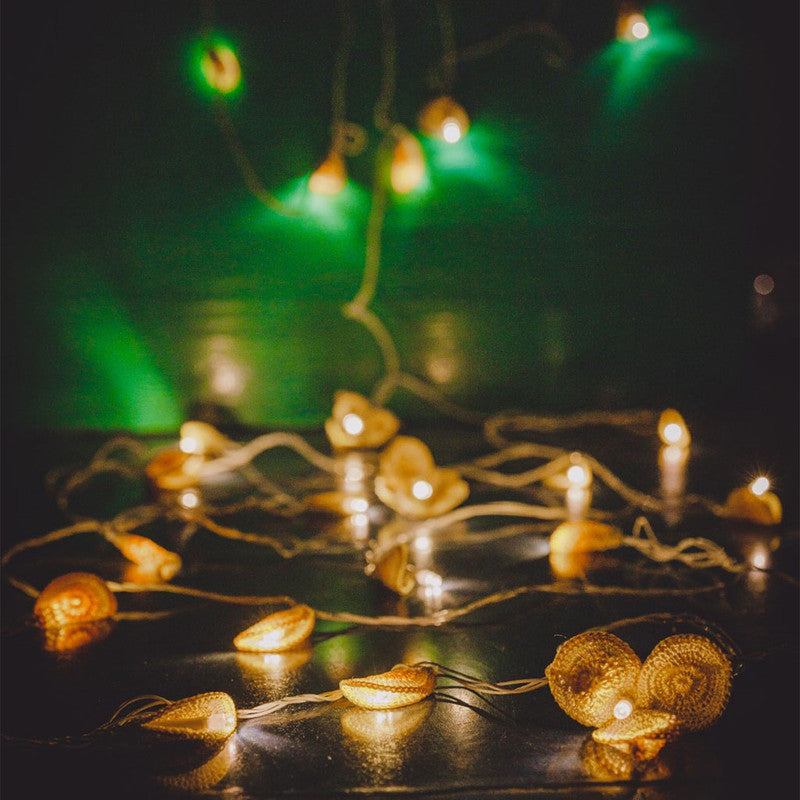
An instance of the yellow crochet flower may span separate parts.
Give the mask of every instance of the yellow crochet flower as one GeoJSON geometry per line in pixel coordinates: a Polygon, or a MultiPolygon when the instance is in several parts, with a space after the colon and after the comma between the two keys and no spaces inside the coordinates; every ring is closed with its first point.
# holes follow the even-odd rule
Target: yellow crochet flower
{"type": "Polygon", "coordinates": [[[378,474],[375,480],[375,493],[382,502],[403,516],[413,519],[425,519],[446,513],[464,501],[469,493],[468,485],[455,470],[436,467],[433,457],[426,445],[417,438],[406,436],[398,436],[381,455],[378,474]]]}
{"type": "Polygon", "coordinates": [[[326,434],[332,446],[336,449],[372,449],[379,448],[395,435],[400,425],[398,418],[389,410],[372,404],[368,399],[354,392],[346,391],[337,391],[334,396],[334,402],[331,416],[324,424],[326,434]]]}
{"type": "Polygon", "coordinates": [[[569,716],[584,725],[594,727],[592,738],[595,742],[613,746],[640,759],[653,759],[666,741],[683,732],[703,730],[714,723],[722,713],[729,698],[732,675],[731,663],[722,650],[705,636],[694,634],[673,635],[662,640],[642,664],[629,645],[613,634],[601,631],[589,631],[571,638],[560,646],[553,661],[545,671],[554,699],[569,716]]]}

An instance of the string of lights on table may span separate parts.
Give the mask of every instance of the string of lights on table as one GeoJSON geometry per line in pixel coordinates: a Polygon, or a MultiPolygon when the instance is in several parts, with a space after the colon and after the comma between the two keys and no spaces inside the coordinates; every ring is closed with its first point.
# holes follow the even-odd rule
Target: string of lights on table
{"type": "MultiPolygon", "coordinates": [[[[719,543],[698,535],[662,542],[649,519],[740,519],[768,527],[782,522],[781,504],[766,475],[757,475],[721,500],[685,492],[692,435],[679,411],[597,411],[557,417],[514,412],[486,415],[456,405],[434,386],[405,371],[395,340],[371,305],[378,290],[384,218],[394,194],[409,194],[425,176],[423,150],[414,134],[391,115],[396,81],[396,42],[391,2],[381,0],[382,73],[372,121],[381,138],[376,152],[371,204],[364,239],[364,270],[358,291],[341,312],[369,332],[383,357],[383,373],[368,398],[352,390],[337,391],[324,430],[330,449],[321,452],[297,432],[273,431],[241,443],[200,419],[185,421],[175,442],[153,454],[142,440],[119,436],[105,443],[84,467],[52,472],[48,483],[70,524],[11,546],[1,558],[6,581],[33,600],[31,623],[41,630],[46,650],[63,653],[86,647],[110,635],[118,620],[143,624],[180,610],[128,611],[117,600],[127,594],[161,594],[236,605],[262,606],[270,612],[235,636],[230,646],[241,653],[280,654],[307,649],[317,622],[379,628],[440,627],[530,593],[682,596],[716,591],[743,573],[766,565],[736,561],[719,543]],[[141,532],[160,520],[268,551],[280,559],[359,556],[365,580],[377,581],[400,597],[415,595],[422,600],[424,614],[369,615],[344,608],[315,608],[303,597],[228,594],[181,584],[182,557],[141,532]],[[498,590],[460,605],[442,605],[445,576],[429,568],[431,550],[482,546],[514,537],[540,538],[554,580],[498,590]],[[632,487],[592,454],[534,441],[530,437],[602,425],[660,442],[658,496],[632,487]],[[61,573],[40,590],[9,566],[20,556],[83,534],[98,537],[132,564],[128,580],[112,581],[87,571],[61,573]],[[404,424],[387,405],[399,389],[419,396],[441,414],[475,426],[485,451],[472,459],[440,466],[426,441],[401,432],[404,424]],[[590,569],[594,560],[625,551],[659,565],[671,563],[702,581],[650,587],[591,583],[590,569]],[[108,474],[146,486],[149,498],[104,520],[76,512],[74,498],[108,474]],[[335,519],[337,534],[306,536],[243,529],[232,521],[244,511],[266,514],[271,520],[335,519]],[[284,484],[267,468],[276,449],[286,449],[313,471],[284,484]],[[469,503],[475,488],[504,492],[500,500],[469,503]],[[593,490],[600,487],[602,499],[615,498],[615,506],[596,505],[593,490]]],[[[251,708],[239,708],[228,693],[213,690],[173,702],[155,694],[132,699],[92,733],[42,743],[61,746],[102,742],[148,754],[158,746],[190,745],[192,768],[180,779],[190,788],[219,775],[219,758],[239,725],[266,724],[264,719],[286,708],[310,704],[321,714],[330,704],[351,705],[341,723],[356,730],[380,721],[396,732],[425,722],[416,709],[455,699],[447,690],[466,690],[481,697],[514,696],[546,687],[568,717],[593,730],[583,753],[599,777],[626,778],[655,770],[662,745],[682,734],[706,730],[722,715],[744,657],[723,631],[704,621],[665,615],[668,622],[696,629],[664,638],[643,661],[612,629],[661,619],[624,620],[571,636],[557,650],[543,677],[490,680],[429,661],[396,665],[386,672],[340,680],[338,688],[271,699],[251,708]]],[[[454,144],[469,132],[470,117],[454,96],[457,63],[482,56],[520,35],[546,36],[556,53],[565,46],[549,22],[535,21],[459,51],[447,2],[434,3],[442,40],[443,57],[432,73],[440,93],[423,106],[416,124],[420,134],[454,144]]],[[[262,182],[241,143],[226,103],[241,86],[242,68],[233,48],[214,32],[211,4],[204,6],[199,67],[214,96],[214,114],[248,190],[272,212],[294,217],[302,212],[277,198],[262,182]]],[[[341,0],[339,43],[333,69],[330,149],[308,179],[308,191],[324,197],[341,193],[348,179],[345,159],[364,151],[367,133],[347,119],[345,86],[355,24],[352,2],[341,0]]],[[[639,10],[622,5],[616,35],[633,42],[649,36],[648,23],[639,10]]]]}

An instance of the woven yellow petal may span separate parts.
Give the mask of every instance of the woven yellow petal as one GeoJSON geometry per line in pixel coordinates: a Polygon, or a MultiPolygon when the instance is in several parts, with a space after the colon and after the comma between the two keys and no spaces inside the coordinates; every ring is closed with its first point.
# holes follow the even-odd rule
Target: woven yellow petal
{"type": "Polygon", "coordinates": [[[629,646],[617,636],[603,631],[589,631],[573,637],[560,646],[553,661],[545,670],[553,697],[562,709],[572,718],[584,725],[595,727],[611,719],[615,705],[624,697],[632,697],[641,664],[640,660],[629,646]]]}
{"type": "Polygon", "coordinates": [[[666,742],[680,732],[680,723],[674,715],[665,712],[648,709],[636,709],[626,718],[613,720],[592,732],[592,737],[596,742],[617,747],[637,758],[647,759],[655,756],[666,742]]]}
{"type": "Polygon", "coordinates": [[[102,579],[92,573],[72,572],[58,577],[51,581],[38,596],[34,606],[34,613],[40,626],[46,628],[55,628],[76,623],[85,623],[113,617],[117,610],[117,601],[102,579]]]}
{"type": "Polygon", "coordinates": [[[731,687],[732,669],[730,661],[720,648],[705,636],[694,634],[681,634],[667,637],[659,643],[645,661],[638,679],[636,689],[636,701],[638,706],[655,709],[673,714],[680,720],[681,728],[688,731],[702,730],[714,723],[722,713],[728,701],[731,687]]]}
{"type": "Polygon", "coordinates": [[[308,606],[302,604],[270,614],[235,637],[234,645],[238,650],[257,653],[278,653],[295,648],[309,637],[315,625],[315,611],[308,606]]]}
{"type": "Polygon", "coordinates": [[[577,520],[564,522],[557,526],[550,536],[549,542],[550,552],[567,553],[595,552],[620,547],[622,543],[622,533],[618,528],[606,523],[590,520],[577,520]]]}
{"type": "Polygon", "coordinates": [[[337,391],[334,396],[332,415],[324,424],[325,431],[332,446],[338,449],[372,449],[379,448],[395,435],[400,425],[398,418],[389,410],[372,404],[368,399],[354,392],[346,391],[337,391]],[[348,415],[356,423],[356,427],[347,430],[347,421],[348,415]]]}
{"type": "Polygon", "coordinates": [[[591,777],[602,781],[637,780],[647,781],[663,779],[669,777],[671,773],[667,765],[660,759],[647,759],[640,755],[636,755],[618,746],[599,743],[589,736],[581,749],[581,760],[585,770],[591,777]]]}
{"type": "Polygon", "coordinates": [[[173,702],[163,710],[158,712],[141,724],[141,728],[172,738],[179,738],[199,741],[210,746],[221,746],[236,729],[237,718],[236,709],[231,697],[223,692],[208,692],[173,702]]]}
{"type": "Polygon", "coordinates": [[[412,667],[405,665],[397,665],[387,672],[362,678],[348,679],[340,681],[340,689],[346,698],[359,707],[374,710],[388,710],[420,702],[434,691],[436,677],[432,669],[425,667],[412,667]]]}

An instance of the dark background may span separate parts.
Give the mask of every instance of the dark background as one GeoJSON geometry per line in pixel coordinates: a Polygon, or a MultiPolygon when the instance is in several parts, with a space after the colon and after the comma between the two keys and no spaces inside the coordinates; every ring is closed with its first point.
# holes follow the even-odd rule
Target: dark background
{"type": "MultiPolygon", "coordinates": [[[[430,176],[425,190],[389,205],[376,307],[398,343],[405,368],[424,377],[439,373],[440,389],[460,403],[485,411],[511,406],[547,411],[640,405],[732,410],[797,428],[797,7],[787,2],[766,12],[743,4],[701,2],[652,5],[650,40],[630,46],[613,42],[614,6],[609,3],[454,3],[452,8],[459,47],[479,42],[523,20],[550,18],[570,50],[563,66],[551,67],[547,42],[529,35],[459,69],[453,91],[472,115],[471,163],[451,165],[432,142],[424,142],[430,176]],[[751,284],[760,272],[774,276],[775,292],[759,300],[751,284]]],[[[200,404],[223,408],[227,418],[258,426],[317,426],[329,411],[333,391],[345,387],[368,393],[381,372],[379,353],[364,330],[338,313],[359,285],[376,134],[370,120],[379,82],[379,18],[376,3],[355,2],[356,35],[347,84],[348,117],[368,130],[368,150],[350,161],[351,190],[327,209],[310,205],[301,220],[287,220],[263,208],[247,194],[190,64],[199,29],[199,3],[5,4],[3,13],[3,423],[5,430],[112,429],[171,431],[200,404]]],[[[233,43],[244,69],[243,91],[229,103],[237,129],[263,181],[282,197],[307,202],[298,188],[328,147],[330,72],[339,34],[335,3],[218,3],[215,26],[233,43]]],[[[431,90],[426,77],[442,51],[433,4],[400,2],[395,5],[398,46],[396,118],[410,126],[431,90]]],[[[390,403],[408,418],[431,413],[423,404],[400,394],[390,403]]]]}

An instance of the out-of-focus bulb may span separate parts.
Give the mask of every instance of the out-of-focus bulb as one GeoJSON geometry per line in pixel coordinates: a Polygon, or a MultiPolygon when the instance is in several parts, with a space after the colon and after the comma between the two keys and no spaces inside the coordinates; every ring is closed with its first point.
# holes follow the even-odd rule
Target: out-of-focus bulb
{"type": "Polygon", "coordinates": [[[331,196],[339,194],[345,187],[347,176],[344,158],[338,153],[332,150],[321,164],[311,175],[309,181],[309,190],[315,194],[331,196]]]}
{"type": "Polygon", "coordinates": [[[395,145],[390,170],[390,182],[394,191],[400,194],[407,194],[417,187],[422,180],[425,170],[425,164],[422,149],[415,137],[410,134],[404,134],[395,145]]]}
{"type": "Polygon", "coordinates": [[[179,447],[181,451],[187,454],[199,454],[203,452],[203,447],[201,442],[196,437],[190,436],[185,436],[180,439],[179,447]]]}
{"type": "Polygon", "coordinates": [[[758,476],[749,486],[749,488],[752,493],[757,496],[761,496],[770,489],[770,480],[765,476],[758,476]]]}
{"type": "Polygon", "coordinates": [[[152,574],[162,580],[168,581],[181,569],[182,563],[179,555],[162,547],[149,538],[134,533],[108,534],[108,540],[117,547],[122,554],[132,562],[140,566],[147,572],[152,574]]]}
{"type": "Polygon", "coordinates": [[[622,699],[615,706],[613,710],[613,715],[616,719],[621,720],[625,719],[630,716],[633,710],[633,705],[630,700],[622,699]]]}
{"type": "Polygon", "coordinates": [[[465,135],[469,128],[469,118],[462,106],[449,96],[442,96],[433,100],[423,107],[418,117],[418,127],[425,135],[438,138],[448,143],[456,143],[465,135]]]}
{"type": "Polygon", "coordinates": [[[364,429],[364,423],[361,417],[354,413],[349,413],[344,415],[341,422],[343,430],[347,433],[354,436],[359,435],[364,429]]]}
{"type": "Polygon", "coordinates": [[[362,497],[352,497],[349,502],[349,510],[354,513],[364,514],[369,508],[369,503],[367,499],[362,497]]]}
{"type": "Polygon", "coordinates": [[[190,489],[181,493],[179,500],[180,505],[184,508],[189,509],[193,509],[198,507],[200,503],[200,497],[197,491],[192,489],[190,489]]]}
{"type": "Polygon", "coordinates": [[[650,34],[650,28],[644,16],[640,13],[624,13],[619,16],[617,24],[617,38],[621,40],[632,41],[645,39],[650,34]]]}
{"type": "Polygon", "coordinates": [[[34,607],[34,614],[40,627],[49,628],[56,628],[71,624],[92,622],[112,617],[117,612],[117,600],[100,577],[90,573],[74,572],[57,577],[46,586],[37,598],[34,607]]]}
{"type": "Polygon", "coordinates": [[[591,468],[586,460],[581,454],[576,452],[570,455],[570,465],[567,469],[566,476],[568,484],[568,488],[588,488],[592,482],[592,473],[591,468]]]}
{"type": "Polygon", "coordinates": [[[413,483],[411,491],[414,497],[419,500],[427,500],[433,495],[433,486],[428,481],[422,480],[418,480],[413,483]]]}
{"type": "Polygon", "coordinates": [[[231,49],[224,45],[211,45],[205,51],[201,60],[201,71],[206,81],[212,89],[223,94],[228,94],[232,92],[239,86],[241,79],[241,69],[237,57],[231,49]]]}
{"type": "Polygon", "coordinates": [[[667,445],[675,445],[681,447],[688,447],[691,441],[689,431],[683,418],[677,410],[669,408],[664,411],[661,415],[658,422],[658,433],[662,442],[667,445]]]}

